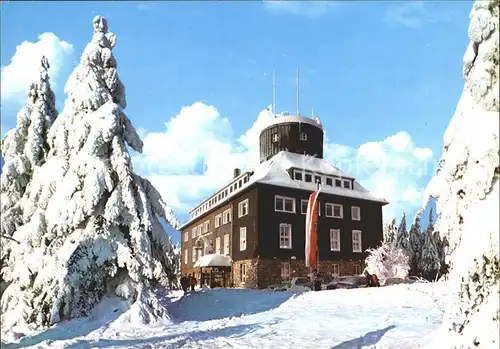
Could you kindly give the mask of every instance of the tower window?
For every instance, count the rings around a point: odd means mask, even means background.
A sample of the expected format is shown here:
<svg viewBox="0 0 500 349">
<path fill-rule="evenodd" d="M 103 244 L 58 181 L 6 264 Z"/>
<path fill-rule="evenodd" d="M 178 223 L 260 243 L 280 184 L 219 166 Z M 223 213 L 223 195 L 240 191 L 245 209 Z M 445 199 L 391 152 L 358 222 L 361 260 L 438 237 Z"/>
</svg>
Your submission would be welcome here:
<svg viewBox="0 0 500 349">
<path fill-rule="evenodd" d="M 272 137 L 272 142 L 278 142 L 279 140 L 279 135 L 277 134 L 273 134 Z"/>
<path fill-rule="evenodd" d="M 307 140 L 307 134 L 305 132 L 301 132 L 300 135 L 300 140 L 305 141 Z"/>
<path fill-rule="evenodd" d="M 312 175 L 310 174 L 305 174 L 305 182 L 312 182 Z"/>
</svg>

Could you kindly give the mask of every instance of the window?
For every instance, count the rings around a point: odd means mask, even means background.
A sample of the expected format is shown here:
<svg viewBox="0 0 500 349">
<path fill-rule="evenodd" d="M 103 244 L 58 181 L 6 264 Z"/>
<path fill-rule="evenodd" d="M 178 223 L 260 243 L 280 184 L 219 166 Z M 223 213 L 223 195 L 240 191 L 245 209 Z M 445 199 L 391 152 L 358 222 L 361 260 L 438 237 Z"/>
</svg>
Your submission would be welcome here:
<svg viewBox="0 0 500 349">
<path fill-rule="evenodd" d="M 196 226 L 195 228 L 192 229 L 192 238 L 196 238 L 197 230 Z"/>
<path fill-rule="evenodd" d="M 221 254 L 221 238 L 219 237 L 216 238 L 216 243 L 215 254 Z"/>
<path fill-rule="evenodd" d="M 335 277 L 339 277 L 340 275 L 340 268 L 338 264 L 333 264 L 332 269 L 332 276 Z"/>
<path fill-rule="evenodd" d="M 352 220 L 359 221 L 361 220 L 360 213 L 360 208 L 361 207 L 353 206 L 351 208 L 351 214 Z"/>
<path fill-rule="evenodd" d="M 292 247 L 292 228 L 291 224 L 283 223 L 281 224 L 280 225 L 280 248 L 283 249 L 291 249 Z"/>
<path fill-rule="evenodd" d="M 341 218 L 343 218 L 343 206 L 338 204 L 326 203 L 325 206 L 325 213 L 326 217 Z"/>
<path fill-rule="evenodd" d="M 352 233 L 352 238 L 353 252 L 362 252 L 362 232 L 358 230 L 353 230 Z"/>
<path fill-rule="evenodd" d="M 188 232 L 185 232 L 184 235 L 184 242 L 187 242 L 189 238 L 189 236 Z"/>
<path fill-rule="evenodd" d="M 224 237 L 224 255 L 229 255 L 229 234 L 225 234 Z"/>
<path fill-rule="evenodd" d="M 246 264 L 241 264 L 240 267 L 240 281 L 243 285 L 246 281 Z"/>
<path fill-rule="evenodd" d="M 294 171 L 294 179 L 296 180 L 300 180 L 301 182 L 302 178 L 302 173 L 297 171 Z"/>
<path fill-rule="evenodd" d="M 247 241 L 246 236 L 247 236 L 246 231 L 246 227 L 240 227 L 240 251 L 242 251 L 246 250 L 246 245 Z"/>
<path fill-rule="evenodd" d="M 287 279 L 290 278 L 290 263 L 288 262 L 282 262 L 281 265 L 281 276 L 283 279 Z"/>
<path fill-rule="evenodd" d="M 300 140 L 305 141 L 307 140 L 307 134 L 305 132 L 301 132 L 300 135 Z"/>
<path fill-rule="evenodd" d="M 360 275 L 361 273 L 361 269 L 360 265 L 356 264 L 354 266 L 354 275 Z"/>
<path fill-rule="evenodd" d="M 293 198 L 278 196 L 276 194 L 275 199 L 275 211 L 280 212 L 284 212 L 295 213 L 295 199 Z"/>
<path fill-rule="evenodd" d="M 273 134 L 272 137 L 272 142 L 278 142 L 279 140 L 279 135 L 277 134 Z"/>
<path fill-rule="evenodd" d="M 249 203 L 248 199 L 246 199 L 238 204 L 238 217 L 242 217 L 247 215 L 249 211 Z"/>
<path fill-rule="evenodd" d="M 188 262 L 188 249 L 185 249 L 184 252 L 184 264 L 187 264 Z"/>
<path fill-rule="evenodd" d="M 337 187 L 341 187 L 341 180 L 337 179 L 335 181 L 335 186 Z"/>
<path fill-rule="evenodd" d="M 321 184 L 322 182 L 322 180 L 320 176 L 315 176 L 315 183 L 317 183 Z"/>
<path fill-rule="evenodd" d="M 326 185 L 329 186 L 333 186 L 333 182 L 332 178 L 327 177 L 326 180 Z"/>
<path fill-rule="evenodd" d="M 306 200 L 301 200 L 301 214 L 307 214 L 308 202 L 310 201 Z"/>
<path fill-rule="evenodd" d="M 231 211 L 230 209 L 223 212 L 223 224 L 227 224 L 227 223 L 231 222 Z"/>
<path fill-rule="evenodd" d="M 197 252 L 195 247 L 193 245 L 192 250 L 192 261 L 193 263 L 196 262 L 196 254 Z"/>
<path fill-rule="evenodd" d="M 208 233 L 209 231 L 210 225 L 210 221 L 205 221 L 204 224 L 204 233 Z"/>
<path fill-rule="evenodd" d="M 203 228 L 203 224 L 200 224 L 197 228 L 197 234 L 198 236 L 202 235 Z"/>
<path fill-rule="evenodd" d="M 340 251 L 340 230 L 338 229 L 330 229 L 330 250 L 333 251 Z"/>
<path fill-rule="evenodd" d="M 349 189 L 351 189 L 351 182 L 348 180 L 344 180 L 344 188 Z"/>
<path fill-rule="evenodd" d="M 222 224 L 222 214 L 219 214 L 215 216 L 215 228 L 220 227 Z"/>
<path fill-rule="evenodd" d="M 305 174 L 305 182 L 312 182 L 312 175 L 310 174 Z"/>
</svg>

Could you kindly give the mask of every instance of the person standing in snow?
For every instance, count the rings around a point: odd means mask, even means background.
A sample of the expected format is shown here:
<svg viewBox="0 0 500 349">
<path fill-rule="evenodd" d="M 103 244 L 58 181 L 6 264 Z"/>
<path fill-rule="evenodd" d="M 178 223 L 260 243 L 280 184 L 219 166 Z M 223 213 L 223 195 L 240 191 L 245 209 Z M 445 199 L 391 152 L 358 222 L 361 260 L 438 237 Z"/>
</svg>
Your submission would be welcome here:
<svg viewBox="0 0 500 349">
<path fill-rule="evenodd" d="M 185 294 L 186 294 L 188 289 L 189 283 L 187 276 L 185 274 L 181 277 L 180 281 L 182 289 L 184 293 Z"/>
<path fill-rule="evenodd" d="M 194 276 L 190 276 L 189 280 L 189 284 L 191 289 L 191 291 L 195 291 L 195 286 L 197 282 L 197 280 L 195 276 L 193 275 Z"/>
<path fill-rule="evenodd" d="M 318 273 L 317 272 L 314 278 L 314 291 L 321 291 L 322 287 L 322 276 Z"/>
</svg>

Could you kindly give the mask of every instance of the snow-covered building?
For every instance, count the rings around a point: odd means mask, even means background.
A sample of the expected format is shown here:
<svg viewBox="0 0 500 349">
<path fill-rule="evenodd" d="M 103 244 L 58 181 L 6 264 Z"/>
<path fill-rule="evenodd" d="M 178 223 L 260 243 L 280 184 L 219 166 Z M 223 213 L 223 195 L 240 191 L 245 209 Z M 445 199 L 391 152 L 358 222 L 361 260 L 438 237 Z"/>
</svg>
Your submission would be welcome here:
<svg viewBox="0 0 500 349">
<path fill-rule="evenodd" d="M 359 184 L 353 176 L 343 172 L 323 158 L 323 130 L 320 119 L 282 114 L 274 115 L 260 133 L 260 164 L 252 170 L 245 172 L 235 169 L 233 179 L 223 187 L 191 210 L 189 221 L 181 226 L 182 235 L 181 272 L 185 274 L 195 274 L 198 279 L 211 280 L 215 285 L 243 287 L 264 287 L 297 276 L 307 276 L 308 270 L 305 266 L 305 220 L 309 195 L 320 186 L 319 253 L 319 271 L 327 277 L 358 274 L 362 273 L 366 249 L 376 247 L 383 238 L 383 226 L 382 209 L 388 202 L 373 195 Z M 225 258 L 200 258 L 211 254 L 226 256 Z M 203 260 L 212 261 L 207 264 Z"/>
</svg>

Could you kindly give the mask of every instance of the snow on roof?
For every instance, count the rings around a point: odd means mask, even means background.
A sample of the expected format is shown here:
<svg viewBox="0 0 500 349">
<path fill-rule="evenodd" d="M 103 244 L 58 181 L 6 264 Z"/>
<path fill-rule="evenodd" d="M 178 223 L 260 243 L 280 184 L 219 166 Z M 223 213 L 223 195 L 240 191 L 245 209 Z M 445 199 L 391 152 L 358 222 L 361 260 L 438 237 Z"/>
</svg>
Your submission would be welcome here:
<svg viewBox="0 0 500 349">
<path fill-rule="evenodd" d="M 210 267 L 230 267 L 232 262 L 231 257 L 223 255 L 215 254 L 209 254 L 203 256 L 196 261 L 193 268 Z"/>
<path fill-rule="evenodd" d="M 389 204 L 385 199 L 379 198 L 372 194 L 351 176 L 341 171 L 326 160 L 307 155 L 298 154 L 285 151 L 281 151 L 270 159 L 258 165 L 253 172 L 247 172 L 241 175 L 251 174 L 249 181 L 236 191 L 234 191 L 208 209 L 191 218 L 178 229 L 182 229 L 190 223 L 206 213 L 226 203 L 233 197 L 256 183 L 259 183 L 298 189 L 311 192 L 317 189 L 316 183 L 296 180 L 290 177 L 288 170 L 293 168 L 300 169 L 316 175 L 353 180 L 354 184 L 352 189 L 325 185 L 321 186 L 321 192 L 324 193 L 363 200 L 379 202 L 383 204 Z M 205 202 L 214 196 L 210 196 Z M 323 178 L 322 183 L 326 183 Z M 202 206 L 202 202 L 198 207 Z"/>
<path fill-rule="evenodd" d="M 277 124 L 291 122 L 297 122 L 306 123 L 317 127 L 321 129 L 322 129 L 322 125 L 320 121 L 319 117 L 314 118 L 314 119 L 307 117 L 302 116 L 286 115 L 275 115 L 275 117 L 269 120 L 268 121 L 264 126 L 262 130 L 264 130 L 269 127 Z"/>
</svg>

